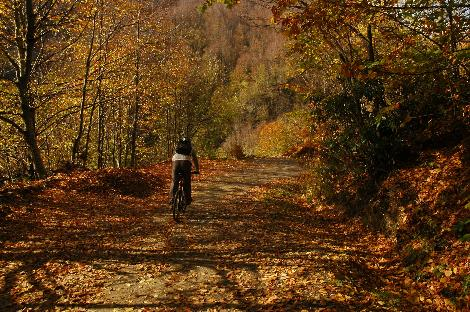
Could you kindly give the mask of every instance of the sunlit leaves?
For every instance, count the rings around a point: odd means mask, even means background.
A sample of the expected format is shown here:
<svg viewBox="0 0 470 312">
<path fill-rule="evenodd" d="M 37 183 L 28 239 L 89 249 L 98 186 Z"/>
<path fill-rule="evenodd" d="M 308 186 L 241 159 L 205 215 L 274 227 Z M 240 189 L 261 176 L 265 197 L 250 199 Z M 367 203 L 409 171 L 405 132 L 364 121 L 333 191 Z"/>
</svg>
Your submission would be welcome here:
<svg viewBox="0 0 470 312">
<path fill-rule="evenodd" d="M 204 0 L 203 5 L 202 3 L 199 7 L 199 11 L 200 10 L 203 12 L 209 8 L 210 7 L 217 3 L 220 3 L 225 5 L 230 8 L 234 6 L 236 4 L 240 2 L 240 0 Z"/>
<path fill-rule="evenodd" d="M 302 110 L 292 112 L 282 115 L 275 121 L 260 126 L 259 130 L 257 147 L 256 151 L 256 155 L 263 156 L 281 156 L 294 151 L 304 144 L 309 136 L 309 112 Z"/>
</svg>

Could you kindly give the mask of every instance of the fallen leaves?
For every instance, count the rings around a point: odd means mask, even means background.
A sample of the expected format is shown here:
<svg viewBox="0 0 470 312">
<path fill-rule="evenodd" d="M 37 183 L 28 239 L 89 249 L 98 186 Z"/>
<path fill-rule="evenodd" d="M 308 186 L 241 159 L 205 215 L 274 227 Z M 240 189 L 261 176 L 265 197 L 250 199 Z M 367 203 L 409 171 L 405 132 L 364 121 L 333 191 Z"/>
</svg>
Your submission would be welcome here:
<svg viewBox="0 0 470 312">
<path fill-rule="evenodd" d="M 452 299 L 456 291 L 468 288 L 468 261 L 463 263 L 461 254 L 431 254 L 417 273 L 402 268 L 395 253 L 393 240 L 364 228 L 360 220 L 345 215 L 335 207 L 325 206 L 316 211 L 303 195 L 304 177 L 270 180 L 284 169 L 266 160 L 261 164 L 247 161 L 203 162 L 203 175 L 197 178 L 196 187 L 207 188 L 197 193 L 207 201 L 191 206 L 185 222 L 176 226 L 165 212 L 170 170 L 168 163 L 146 169 L 131 179 L 132 172 L 107 172 L 110 178 L 95 177 L 89 172 L 60 178 L 13 204 L 0 229 L 3 245 L 0 254 L 0 284 L 4 291 L 0 306 L 18 309 L 28 306 L 38 310 L 54 307 L 58 310 L 102 305 L 119 302 L 123 310 L 164 311 L 168 306 L 180 310 L 297 310 L 335 311 L 342 310 L 388 310 L 392 311 L 429 310 L 450 311 L 457 308 Z M 144 188 L 154 185 L 153 193 L 147 197 L 126 195 L 124 178 L 138 183 L 142 177 L 152 177 L 164 184 L 144 184 Z M 263 181 L 250 174 L 255 167 L 263 171 Z M 100 192 L 88 191 L 86 183 L 104 188 Z M 451 246 L 457 250 L 465 249 L 466 243 L 458 241 Z M 416 242 L 415 248 L 423 248 L 424 244 Z M 214 197 L 214 188 L 220 197 Z"/>
</svg>

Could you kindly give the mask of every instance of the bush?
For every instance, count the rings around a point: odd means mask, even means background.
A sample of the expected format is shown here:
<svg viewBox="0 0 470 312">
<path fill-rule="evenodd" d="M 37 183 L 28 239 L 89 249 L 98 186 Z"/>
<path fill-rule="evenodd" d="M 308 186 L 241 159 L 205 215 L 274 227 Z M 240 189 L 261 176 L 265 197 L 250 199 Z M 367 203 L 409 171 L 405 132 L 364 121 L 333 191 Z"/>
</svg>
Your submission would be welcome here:
<svg viewBox="0 0 470 312">
<path fill-rule="evenodd" d="M 310 116 L 308 110 L 304 109 L 300 109 L 295 111 L 284 114 L 276 120 L 272 122 L 264 124 L 259 127 L 259 133 L 257 145 L 255 152 L 256 156 L 271 157 L 277 157 L 292 153 L 302 148 L 308 140 L 310 132 L 309 121 Z"/>
<path fill-rule="evenodd" d="M 234 135 L 224 142 L 221 149 L 221 154 L 223 154 L 219 156 L 237 159 L 242 159 L 246 157 L 244 150 L 241 144 Z"/>
<path fill-rule="evenodd" d="M 237 159 L 241 159 L 245 158 L 245 154 L 241 145 L 237 143 L 235 143 L 231 145 L 228 151 L 229 155 L 234 158 Z"/>
<path fill-rule="evenodd" d="M 398 110 L 393 107 L 387 107 L 373 115 L 375 96 L 370 90 L 359 85 L 352 93 L 344 92 L 326 99 L 312 106 L 312 114 L 314 121 L 314 134 L 312 139 L 313 145 L 317 147 L 316 157 L 313 163 L 313 171 L 315 178 L 313 190 L 317 197 L 329 202 L 343 203 L 350 212 L 357 212 L 363 204 L 374 191 L 379 180 L 386 176 L 403 152 L 404 147 L 400 138 L 398 126 L 400 117 Z"/>
<path fill-rule="evenodd" d="M 468 129 L 468 124 L 463 121 L 462 106 L 458 110 L 456 104 L 443 90 L 444 77 L 423 75 L 414 77 L 406 77 L 401 80 L 383 78 L 363 81 L 356 79 L 344 84 L 342 92 L 326 98 L 321 98 L 311 106 L 314 132 L 312 139 L 313 144 L 317 149 L 313 169 L 315 180 L 312 190 L 317 198 L 343 203 L 350 212 L 360 212 L 374 195 L 383 179 L 397 166 L 415 161 L 420 150 L 430 147 L 434 148 L 461 141 Z"/>
</svg>

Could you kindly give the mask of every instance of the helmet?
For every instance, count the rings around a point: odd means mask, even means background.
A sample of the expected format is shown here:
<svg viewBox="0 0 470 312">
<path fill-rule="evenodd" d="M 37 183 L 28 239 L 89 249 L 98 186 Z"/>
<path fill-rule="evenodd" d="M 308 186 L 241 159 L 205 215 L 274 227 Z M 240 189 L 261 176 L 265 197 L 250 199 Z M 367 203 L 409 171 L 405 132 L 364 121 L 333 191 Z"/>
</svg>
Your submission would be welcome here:
<svg viewBox="0 0 470 312">
<path fill-rule="evenodd" d="M 180 140 L 181 143 L 189 143 L 190 145 L 191 141 L 190 139 L 186 137 L 182 137 Z"/>
</svg>

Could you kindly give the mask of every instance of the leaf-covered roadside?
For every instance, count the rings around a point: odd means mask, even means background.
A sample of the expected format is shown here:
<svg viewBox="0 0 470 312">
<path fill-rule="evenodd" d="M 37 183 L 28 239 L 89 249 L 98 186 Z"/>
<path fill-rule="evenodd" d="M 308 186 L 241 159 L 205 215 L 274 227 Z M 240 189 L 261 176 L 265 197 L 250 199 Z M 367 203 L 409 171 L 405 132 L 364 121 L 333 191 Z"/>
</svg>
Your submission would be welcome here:
<svg viewBox="0 0 470 312">
<path fill-rule="evenodd" d="M 410 299 L 436 309 L 444 305 L 453 306 L 457 309 L 468 309 L 470 300 L 470 244 L 467 236 L 470 232 L 469 222 L 470 218 L 470 170 L 468 165 L 470 153 L 467 140 L 452 147 L 424 150 L 414 165 L 396 169 L 382 184 L 380 190 L 367 209 L 370 217 L 397 239 L 395 244 L 406 278 L 400 283 Z"/>
<path fill-rule="evenodd" d="M 410 238 L 397 242 L 396 236 L 382 234 L 364 227 L 364 221 L 357 217 L 352 217 L 331 206 L 315 206 L 307 201 L 303 191 L 307 181 L 301 185 L 278 183 L 260 191 L 259 195 L 268 206 L 284 207 L 287 212 L 294 213 L 294 207 L 303 207 L 304 211 L 314 211 L 314 215 L 303 213 L 304 217 L 311 216 L 313 225 L 311 237 L 323 236 L 322 247 L 340 250 L 340 261 L 336 262 L 331 260 L 338 260 L 338 255 L 328 255 L 324 258 L 327 263 L 324 277 L 331 282 L 327 287 L 331 296 L 340 298 L 349 304 L 347 310 L 355 311 L 366 306 L 365 310 L 420 311 L 466 311 L 469 307 L 470 298 L 468 281 L 469 277 L 469 244 L 460 240 L 452 231 L 450 224 L 459 218 L 463 219 L 464 212 L 458 209 L 447 211 L 437 210 L 428 217 L 440 218 L 443 227 L 441 232 L 446 236 L 445 241 L 447 245 L 433 250 L 425 249 L 417 243 L 423 240 L 419 227 L 406 229 Z M 421 179 L 431 180 L 426 173 L 409 179 L 419 184 Z M 430 244 L 443 243 L 434 237 L 428 237 L 427 248 L 431 248 Z M 429 194 L 433 193 L 432 188 L 423 183 L 420 191 Z M 415 218 L 422 222 L 426 222 L 410 212 L 404 218 Z M 301 231 L 298 227 L 292 231 Z M 332 310 L 341 310 L 337 306 Z M 331 241 L 332 235 L 337 238 Z M 418 254 L 418 258 L 412 258 Z"/>
</svg>

